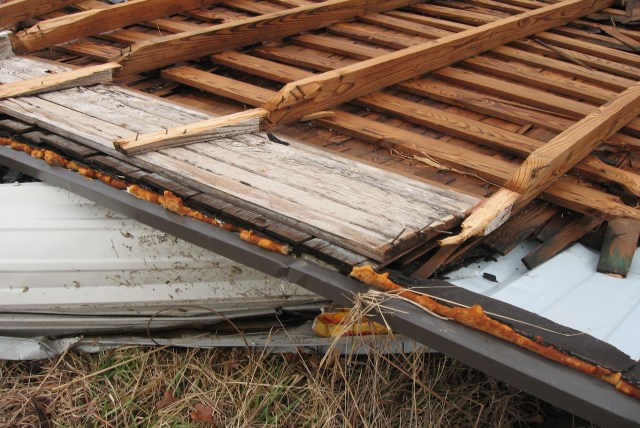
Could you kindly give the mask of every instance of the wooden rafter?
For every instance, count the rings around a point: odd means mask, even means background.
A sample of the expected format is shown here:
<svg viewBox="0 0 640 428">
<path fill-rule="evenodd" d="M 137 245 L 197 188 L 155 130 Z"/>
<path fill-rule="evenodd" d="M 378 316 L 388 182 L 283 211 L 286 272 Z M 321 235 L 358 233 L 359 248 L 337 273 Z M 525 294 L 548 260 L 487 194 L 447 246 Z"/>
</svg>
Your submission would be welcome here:
<svg viewBox="0 0 640 428">
<path fill-rule="evenodd" d="M 340 109 L 334 109 L 331 116 L 316 119 L 315 123 L 326 128 L 333 129 L 366 141 L 383 145 L 401 152 L 415 155 L 417 159 L 428 157 L 457 169 L 469 172 L 499 185 L 505 183 L 513 174 L 517 168 L 515 164 L 448 143 L 378 122 L 350 114 Z M 259 106 L 272 97 L 275 91 L 189 67 L 185 66 L 163 71 L 163 77 L 176 81 L 253 106 Z M 586 188 L 567 177 L 547 188 L 542 196 L 562 206 L 585 213 L 606 216 L 618 215 L 622 213 L 626 216 L 640 215 L 638 211 L 621 203 L 615 198 L 605 193 L 592 188 Z M 295 80 L 309 75 L 311 72 L 234 52 L 228 52 L 214 56 L 215 61 L 254 74 L 270 79 Z M 608 167 L 596 170 L 603 180 L 612 180 L 636 191 L 638 190 L 638 176 L 619 169 Z M 602 167 L 602 162 L 588 157 L 582 163 L 580 172 L 588 172 L 594 160 Z M 535 149 L 543 143 L 533 139 L 529 144 L 535 144 Z M 373 93 L 363 98 L 372 98 Z"/>
<path fill-rule="evenodd" d="M 463 222 L 461 234 L 443 240 L 441 245 L 457 245 L 474 236 L 485 235 L 496 229 L 513 214 L 535 198 L 584 158 L 603 140 L 610 137 L 640 113 L 640 82 L 626 90 L 615 98 L 581 120 L 540 148 L 534 151 L 522 164 L 500 190 L 473 211 L 471 215 Z"/>
<path fill-rule="evenodd" d="M 128 75 L 232 49 L 264 41 L 277 39 L 302 32 L 325 27 L 338 22 L 350 19 L 364 11 L 379 12 L 406 6 L 421 0 L 331 0 L 307 6 L 302 6 L 282 11 L 203 28 L 134 44 L 120 62 L 123 66 L 122 75 Z"/>
<path fill-rule="evenodd" d="M 298 80 L 288 84 L 270 100 L 254 112 L 253 118 L 260 117 L 264 128 L 272 128 L 278 125 L 288 123 L 322 110 L 326 110 L 374 91 L 421 75 L 507 43 L 567 22 L 611 5 L 613 0 L 566 0 L 559 3 L 464 31 L 348 66 Z M 149 143 L 148 147 L 159 148 L 164 144 L 173 146 L 177 143 L 170 135 L 183 137 L 192 132 L 182 127 L 166 134 L 142 139 Z M 255 27 L 240 24 L 241 30 L 234 44 L 242 44 L 244 37 L 255 37 Z M 116 142 L 116 146 L 127 152 L 125 147 L 134 147 L 130 138 Z M 163 62 L 169 56 L 174 60 L 182 54 L 176 44 L 173 55 L 164 56 Z M 204 126 L 193 126 L 201 136 L 207 135 Z M 146 150 L 144 145 L 137 143 L 136 151 Z M 228 39 L 229 30 L 219 33 Z M 177 35 L 175 40 L 184 41 L 189 40 Z M 367 10 L 375 12 L 376 8 L 372 6 Z M 275 29 L 283 30 L 280 24 Z M 127 61 L 122 64 L 127 68 Z M 277 20 L 277 24 L 284 23 Z"/>
<path fill-rule="evenodd" d="M 47 1 L 37 0 L 15 0 L 0 5 L 0 28 L 12 25 L 26 19 L 48 13 L 54 11 L 81 1 L 82 0 L 51 0 Z"/>
<path fill-rule="evenodd" d="M 32 27 L 17 33 L 14 42 L 14 50 L 18 53 L 24 53 L 31 52 L 83 37 L 113 30 L 140 22 L 170 15 L 187 10 L 194 9 L 216 3 L 216 0 L 130 0 L 130 1 L 105 8 L 98 8 L 79 12 L 43 21 Z"/>
<path fill-rule="evenodd" d="M 0 85 L 0 100 L 7 98 L 29 95 L 68 88 L 76 86 L 83 86 L 101 83 L 107 83 L 112 81 L 113 72 L 121 66 L 116 63 L 107 63 L 66 71 L 32 79 L 29 79 L 12 83 Z"/>
<path fill-rule="evenodd" d="M 396 84 L 446 66 L 517 39 L 541 32 L 611 5 L 611 0 L 566 0 L 555 4 L 483 25 L 375 58 L 288 84 L 269 102 L 262 107 L 270 112 L 266 120 L 266 126 L 271 127 L 293 121 L 314 111 L 328 109 L 336 105 L 356 98 L 378 89 Z"/>
</svg>

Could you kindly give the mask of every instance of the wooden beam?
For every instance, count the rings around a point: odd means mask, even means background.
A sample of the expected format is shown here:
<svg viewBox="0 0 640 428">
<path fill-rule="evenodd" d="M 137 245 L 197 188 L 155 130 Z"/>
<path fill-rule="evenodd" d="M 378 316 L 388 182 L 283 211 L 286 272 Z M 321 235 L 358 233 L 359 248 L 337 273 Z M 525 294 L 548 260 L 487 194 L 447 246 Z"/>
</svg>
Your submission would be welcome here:
<svg viewBox="0 0 640 428">
<path fill-rule="evenodd" d="M 70 70 L 36 78 L 5 84 L 0 84 L 0 100 L 8 98 L 30 95 L 64 89 L 66 88 L 111 82 L 113 77 L 113 72 L 121 66 L 116 63 L 107 63 Z"/>
<path fill-rule="evenodd" d="M 465 171 L 497 184 L 502 184 L 510 178 L 517 167 L 512 163 L 460 147 L 454 143 L 434 139 L 406 130 L 353 115 L 336 108 L 330 117 L 325 117 L 314 120 L 316 124 L 350 135 L 368 142 L 395 149 L 405 154 L 414 154 L 419 157 L 428 157 L 445 165 Z M 543 195 L 544 198 L 566 208 L 593 215 L 606 216 L 618 215 L 623 212 L 630 217 L 637 213 L 640 220 L 640 213 L 634 209 L 621 203 L 616 197 L 575 182 L 566 176 L 548 188 Z M 274 92 L 251 84 L 238 82 L 225 77 L 196 70 L 201 76 L 193 84 L 207 91 L 256 106 L 260 106 L 266 98 L 271 97 Z M 309 75 L 311 72 L 280 64 L 236 52 L 213 56 L 227 65 L 265 78 L 285 81 L 287 75 L 292 80 Z M 172 78 L 179 74 L 182 79 L 192 75 L 194 70 L 180 67 L 171 72 L 166 72 L 165 75 Z M 239 88 L 234 92 L 231 88 Z"/>
<path fill-rule="evenodd" d="M 14 42 L 14 50 L 18 53 L 27 53 L 92 35 L 113 30 L 140 22 L 175 14 L 186 10 L 195 9 L 215 3 L 218 0 L 132 0 L 105 8 L 87 10 L 43 21 L 32 27 L 17 33 Z"/>
<path fill-rule="evenodd" d="M 235 21 L 134 44 L 129 52 L 125 54 L 121 62 L 123 66 L 122 75 L 129 75 L 204 56 L 248 45 L 276 39 L 306 31 L 325 27 L 338 22 L 350 19 L 363 12 L 380 12 L 410 5 L 421 0 L 330 0 L 321 3 L 298 7 L 265 15 Z M 597 0 L 603 2 L 609 0 Z"/>
<path fill-rule="evenodd" d="M 529 269 L 533 269 L 551 258 L 567 247 L 581 238 L 589 232 L 597 227 L 602 223 L 602 219 L 597 218 L 585 215 L 570 222 L 566 227 L 562 229 L 547 240 L 522 259 L 523 264 Z"/>
<path fill-rule="evenodd" d="M 12 25 L 26 19 L 48 13 L 54 11 L 81 1 L 82 0 L 50 0 L 46 1 L 40 0 L 13 0 L 11 2 L 0 4 L 0 28 Z"/>
<path fill-rule="evenodd" d="M 613 276 L 626 277 L 630 269 L 632 261 L 638 245 L 638 238 L 640 235 L 640 222 L 635 220 L 627 219 L 615 219 L 608 222 L 608 224 L 597 268 L 598 272 L 605 273 Z"/>
<path fill-rule="evenodd" d="M 501 19 L 497 21 L 394 52 L 349 66 L 288 84 L 269 102 L 263 106 L 269 113 L 265 123 L 269 127 L 290 122 L 315 111 L 328 109 L 343 102 L 351 100 L 381 88 L 396 84 L 462 60 L 520 38 L 535 34 L 611 5 L 613 0 L 567 0 L 516 16 Z"/>
<path fill-rule="evenodd" d="M 485 235 L 496 229 L 512 215 L 536 197 L 583 159 L 603 140 L 611 136 L 640 113 L 640 82 L 626 90 L 615 98 L 572 126 L 530 155 L 498 192 L 476 209 L 472 213 L 462 224 L 461 234 L 443 240 L 441 245 L 457 245 L 474 236 Z"/>
<path fill-rule="evenodd" d="M 256 132 L 260 131 L 260 119 L 266 116 L 266 111 L 259 108 L 219 117 L 175 128 L 167 129 L 139 135 L 135 137 L 116 140 L 113 145 L 122 152 L 131 155 L 146 151 L 183 145 L 196 141 L 200 141 L 204 138 L 219 138 Z"/>
</svg>

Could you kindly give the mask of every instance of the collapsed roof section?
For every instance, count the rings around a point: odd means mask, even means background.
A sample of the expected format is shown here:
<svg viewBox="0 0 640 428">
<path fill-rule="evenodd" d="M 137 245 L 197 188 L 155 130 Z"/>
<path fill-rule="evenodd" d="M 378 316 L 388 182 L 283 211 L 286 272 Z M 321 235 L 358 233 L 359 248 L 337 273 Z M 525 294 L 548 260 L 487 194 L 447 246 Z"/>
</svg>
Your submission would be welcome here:
<svg viewBox="0 0 640 428">
<path fill-rule="evenodd" d="M 15 0 L 0 6 L 10 18 L 0 23 L 13 28 L 1 46 L 12 46 L 1 65 L 0 111 L 13 118 L 2 122 L 13 148 L 128 190 L 170 210 L 237 233 L 246 240 L 282 252 L 314 255 L 345 272 L 362 262 L 395 269 L 421 279 L 489 248 L 506 253 L 531 234 L 543 242 L 523 259 L 528 268 L 536 267 L 574 241 L 588 236 L 591 244 L 603 249 L 598 270 L 625 277 L 638 241 L 640 215 L 636 207 L 640 186 L 636 160 L 640 134 L 638 119 L 640 64 L 640 36 L 631 28 L 609 25 L 625 14 L 607 1 L 566 0 L 549 4 L 534 0 L 403 1 L 353 0 L 318 2 L 299 0 L 211 2 L 136 0 L 116 5 L 95 1 L 61 3 L 58 10 L 32 17 L 16 14 L 16 6 L 28 0 Z M 469 232 L 441 247 L 442 239 L 458 233 L 463 218 L 475 219 Z M 487 203 L 507 194 L 505 205 Z M 166 99 L 141 94 L 138 89 Z"/>
<path fill-rule="evenodd" d="M 47 67 L 20 65 L 5 82 L 39 77 L 4 87 L 5 96 L 93 83 L 115 78 L 116 82 L 210 111 L 217 118 L 192 112 L 154 120 L 140 115 L 140 101 L 125 114 L 140 120 L 126 121 L 102 110 L 73 107 L 74 112 L 114 126 L 99 126 L 105 140 L 98 149 L 135 164 L 146 157 L 155 172 L 193 183 L 201 191 L 221 197 L 386 265 L 401 258 L 394 266 L 424 278 L 460 257 L 483 239 L 436 249 L 438 241 L 478 204 L 459 191 L 483 197 L 493 194 L 496 185 L 522 189 L 514 180 L 525 175 L 519 161 L 529 157 L 530 171 L 545 171 L 544 178 L 527 199 L 540 195 L 557 206 L 584 214 L 581 225 L 567 225 L 568 243 L 600 225 L 599 219 L 635 222 L 639 216 L 632 203 L 640 188 L 632 161 L 638 136 L 634 115 L 638 97 L 633 92 L 626 102 L 626 121 L 617 107 L 611 114 L 623 129 L 602 144 L 605 134 L 591 135 L 592 154 L 577 154 L 561 145 L 545 142 L 572 141 L 575 133 L 563 134 L 573 124 L 632 85 L 640 74 L 633 30 L 600 24 L 595 11 L 621 16 L 610 2 L 565 1 L 551 4 L 535 1 L 486 2 L 353 0 L 261 2 L 165 1 L 137 0 L 114 5 L 98 2 L 61 3 L 56 11 L 30 19 L 15 12 L 18 0 L 5 4 L 5 27 L 21 22 L 7 38 L 17 54 L 32 53 L 58 63 Z M 284 168 L 293 159 L 308 158 L 308 154 L 271 145 L 260 154 L 254 150 L 266 137 L 256 137 L 252 150 L 238 145 L 235 152 L 193 144 L 269 128 L 291 135 L 307 143 L 327 145 L 360 158 L 381 160 L 396 170 L 442 182 L 449 197 L 444 210 L 426 209 L 423 219 L 402 217 L 409 211 L 390 196 L 408 199 L 393 186 L 369 197 L 346 202 L 354 192 L 368 194 L 370 187 L 337 192 L 330 186 L 317 189 L 300 170 L 318 162 Z M 240 168 L 254 177 L 260 162 L 273 168 L 257 179 L 281 195 L 316 190 L 310 201 L 273 199 L 278 208 L 249 198 L 265 188 L 249 189 L 243 178 L 221 190 L 205 188 L 213 180 L 230 178 L 209 173 L 230 156 L 253 154 L 253 164 L 225 170 L 235 178 Z M 524 217 L 513 221 L 539 228 L 552 210 L 519 203 L 516 208 L 527 207 Z M 491 226 L 474 228 L 486 234 L 511 215 L 512 202 L 480 217 Z M 336 234 L 324 219 L 300 219 L 325 214 L 335 221 L 343 212 L 351 230 Z M 272 180 L 279 169 L 294 182 L 310 185 L 277 189 Z M 60 94 L 48 94 L 49 102 L 63 106 L 83 104 L 81 94 L 62 100 Z M 366 205 L 381 198 L 387 202 L 385 215 Z M 113 142 L 124 153 L 155 152 L 126 158 L 108 149 Z M 541 155 L 556 165 L 567 166 L 560 171 L 540 164 Z M 593 128 L 612 132 L 611 127 L 596 118 Z M 567 243 L 553 243 L 547 251 L 551 255 Z M 316 125 L 282 126 L 300 119 Z M 382 222 L 357 215 L 365 211 Z M 330 162 L 314 170 L 337 168 Z M 335 180 L 338 188 L 345 182 L 344 174 Z M 621 270 L 603 263 L 602 270 Z M 434 200 L 430 208 L 443 205 L 441 200 Z M 185 85 L 204 92 L 187 92 Z M 185 144 L 183 149 L 160 150 Z M 569 169 L 570 176 L 556 179 Z"/>
</svg>

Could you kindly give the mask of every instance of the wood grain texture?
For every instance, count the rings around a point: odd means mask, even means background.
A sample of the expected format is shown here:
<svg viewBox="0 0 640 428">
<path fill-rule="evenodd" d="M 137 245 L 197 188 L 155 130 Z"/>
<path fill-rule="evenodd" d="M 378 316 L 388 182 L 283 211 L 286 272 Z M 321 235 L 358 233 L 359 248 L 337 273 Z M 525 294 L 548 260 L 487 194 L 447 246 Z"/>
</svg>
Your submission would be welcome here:
<svg viewBox="0 0 640 428">
<path fill-rule="evenodd" d="M 121 67 L 116 63 L 108 63 L 85 67 L 32 79 L 25 80 L 7 84 L 0 85 L 0 100 L 3 99 L 53 91 L 59 90 L 76 86 L 85 86 L 103 83 L 108 83 L 112 81 L 114 69 L 115 70 Z"/>
<path fill-rule="evenodd" d="M 116 139 L 113 143 L 116 149 L 124 153 L 131 155 L 159 149 L 178 146 L 205 140 L 253 133 L 260 131 L 260 119 L 266 116 L 266 111 L 258 108 L 190 124 L 177 127 L 167 128 L 163 130 L 150 132 L 133 137 Z"/>
<path fill-rule="evenodd" d="M 16 33 L 15 48 L 16 53 L 25 53 L 34 51 L 87 36 L 109 31 L 137 23 L 174 14 L 186 10 L 195 9 L 215 3 L 217 0 L 132 0 L 105 8 L 87 10 L 42 21 L 35 26 Z"/>
<path fill-rule="evenodd" d="M 503 187 L 471 214 L 463 223 L 461 233 L 454 237 L 447 238 L 442 241 L 442 245 L 458 245 L 470 237 L 488 234 L 497 228 L 512 215 L 534 199 L 560 177 L 583 159 L 604 139 L 608 138 L 637 116 L 640 112 L 640 82 L 626 90 L 615 98 L 581 120 L 543 146 L 529 155 Z M 640 220 L 640 210 L 635 210 L 630 218 Z"/>
<path fill-rule="evenodd" d="M 496 231 L 485 238 L 483 244 L 503 255 L 506 255 L 524 240 L 533 234 L 556 214 L 557 209 L 546 204 L 534 202 L 510 219 Z"/>
<path fill-rule="evenodd" d="M 270 112 L 266 122 L 269 127 L 293 121 L 314 111 L 329 109 L 336 105 L 388 86 L 416 77 L 429 71 L 435 70 L 514 40 L 540 32 L 610 5 L 610 0 L 601 0 L 593 2 L 582 0 L 566 0 L 558 3 L 471 29 L 376 58 L 289 84 L 268 103 L 262 106 Z"/>
<path fill-rule="evenodd" d="M 533 269 L 548 260 L 592 230 L 596 228 L 602 223 L 602 219 L 587 216 L 583 216 L 574 220 L 566 227 L 539 246 L 521 260 L 528 269 Z"/>
<path fill-rule="evenodd" d="M 26 19 L 48 13 L 62 8 L 69 5 L 80 2 L 81 0 L 15 0 L 0 5 L 0 28 L 14 24 Z"/>
<path fill-rule="evenodd" d="M 272 40 L 310 30 L 325 27 L 337 22 L 350 19 L 363 12 L 379 12 L 405 6 L 419 0 L 330 0 L 317 4 L 299 7 L 269 14 L 228 23 L 216 25 L 171 36 L 134 44 L 122 60 L 123 75 L 128 75 L 232 49 L 268 40 Z"/>
<path fill-rule="evenodd" d="M 511 176 L 517 166 L 513 163 L 502 160 L 465 148 L 458 147 L 453 143 L 433 139 L 426 136 L 348 113 L 340 109 L 333 109 L 333 116 L 316 120 L 317 124 L 403 153 L 442 162 L 442 168 L 452 167 L 462 171 L 467 171 L 493 183 L 502 184 Z M 562 179 L 549 188 L 542 196 L 559 205 L 585 213 L 604 216 L 633 215 L 634 209 L 622 204 L 617 197 L 579 184 L 567 179 Z M 275 80 L 283 81 L 282 76 L 303 77 L 312 72 L 284 65 L 283 74 L 278 73 L 283 64 L 235 52 L 224 59 L 226 66 L 235 67 L 236 63 L 244 71 Z M 638 189 L 638 176 L 614 167 L 601 168 L 603 163 L 592 157 L 585 159 L 581 168 L 586 171 L 597 166 L 601 173 L 633 189 Z M 220 94 L 218 87 L 230 85 L 226 78 L 209 74 L 212 85 L 206 90 Z M 252 105 L 260 105 L 265 95 L 261 94 L 250 99 Z M 255 87 L 242 92 L 259 94 L 266 89 Z M 320 67 L 320 60 L 317 58 L 306 65 Z M 574 122 L 566 121 L 560 130 L 568 128 Z M 486 104 L 486 96 L 480 96 L 478 100 L 480 104 Z M 522 115 L 527 118 L 537 111 L 527 111 Z M 500 133 L 506 140 L 510 137 L 500 128 Z M 277 57 L 281 51 L 271 50 L 272 55 Z M 422 103 L 418 108 L 412 109 L 411 114 L 423 108 Z M 222 79 L 222 83 L 218 84 L 216 79 Z M 403 88 L 410 83 L 402 83 Z M 438 110 L 437 113 L 450 114 Z M 462 122 L 470 120 L 463 117 Z M 410 82 L 422 82 L 421 79 Z M 228 94 L 234 100 L 234 94 Z M 542 143 L 536 141 L 537 147 Z"/>
<path fill-rule="evenodd" d="M 638 244 L 638 238 L 640 235 L 640 221 L 625 219 L 615 219 L 608 222 L 607 228 L 597 268 L 598 272 L 615 275 L 615 276 L 626 277 L 631 266 Z"/>
<path fill-rule="evenodd" d="M 224 139 L 125 158 L 128 163 L 145 168 L 206 193 L 221 198 L 267 219 L 280 222 L 377 260 L 384 260 L 421 243 L 426 239 L 421 231 L 455 225 L 480 201 L 476 198 L 403 176 L 329 152 L 288 140 L 286 144 L 271 141 L 265 133 Z M 130 95 L 105 85 L 93 88 L 73 88 L 32 97 L 0 101 L 0 109 L 77 141 L 88 141 L 102 152 L 112 154 L 114 150 L 108 144 L 112 139 L 120 137 L 132 138 L 138 133 L 149 133 L 162 126 L 189 125 L 193 120 L 184 107 L 176 106 L 175 118 L 171 118 L 169 104 L 158 99 L 158 115 L 154 114 L 155 98 L 136 93 Z M 50 66 L 37 61 L 28 69 L 29 61 L 19 57 L 14 62 L 28 74 L 44 73 Z M 4 72 L 8 80 L 18 79 L 21 73 L 9 73 L 7 63 L 0 63 L 0 82 Z"/>
</svg>

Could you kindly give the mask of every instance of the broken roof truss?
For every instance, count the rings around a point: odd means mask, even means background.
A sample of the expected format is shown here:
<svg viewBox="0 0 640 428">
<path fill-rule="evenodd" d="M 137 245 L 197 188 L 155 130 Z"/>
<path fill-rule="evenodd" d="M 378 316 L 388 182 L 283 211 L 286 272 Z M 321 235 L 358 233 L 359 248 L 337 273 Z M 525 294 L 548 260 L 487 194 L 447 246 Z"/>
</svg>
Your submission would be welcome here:
<svg viewBox="0 0 640 428">
<path fill-rule="evenodd" d="M 127 185 L 137 185 L 158 195 L 149 198 L 211 223 L 240 224 L 258 244 L 262 238 L 282 241 L 295 254 L 313 254 L 347 272 L 359 262 L 375 263 L 421 279 L 488 247 L 505 253 L 531 234 L 544 242 L 523 260 L 532 269 L 576 240 L 588 236 L 603 249 L 598 270 L 624 276 L 636 247 L 640 220 L 635 199 L 640 195 L 640 178 L 635 160 L 640 146 L 637 81 L 640 80 L 639 36 L 633 29 L 600 23 L 601 14 L 620 18 L 625 13 L 612 7 L 613 1 L 566 0 L 548 3 L 535 0 L 130 1 L 115 6 L 97 1 L 53 2 L 29 16 L 16 12 L 27 0 L 13 0 L 0 6 L 0 23 L 15 31 L 2 40 L 17 56 L 0 63 L 0 111 L 38 129 L 20 133 L 23 149 L 42 157 L 48 149 L 67 157 L 62 164 L 110 171 Z M 510 191 L 513 200 L 487 212 L 489 203 Z M 440 241 L 458 232 L 457 226 L 474 232 Z M 592 233 L 605 220 L 606 237 Z M 136 89 L 163 97 L 170 102 L 138 93 Z M 466 229 L 479 216 L 481 227 Z M 161 192 L 170 189 L 180 202 Z"/>
</svg>

